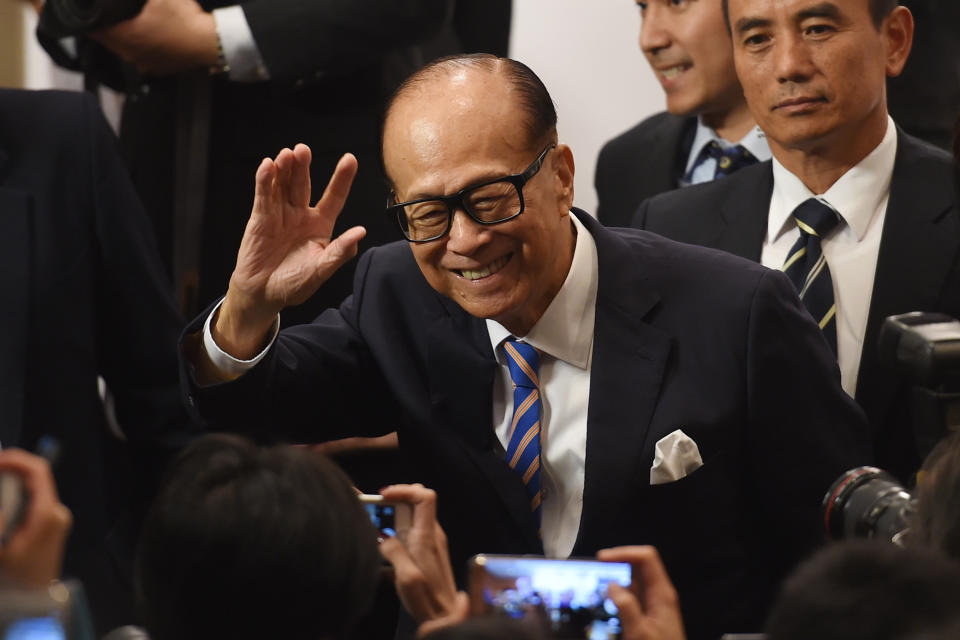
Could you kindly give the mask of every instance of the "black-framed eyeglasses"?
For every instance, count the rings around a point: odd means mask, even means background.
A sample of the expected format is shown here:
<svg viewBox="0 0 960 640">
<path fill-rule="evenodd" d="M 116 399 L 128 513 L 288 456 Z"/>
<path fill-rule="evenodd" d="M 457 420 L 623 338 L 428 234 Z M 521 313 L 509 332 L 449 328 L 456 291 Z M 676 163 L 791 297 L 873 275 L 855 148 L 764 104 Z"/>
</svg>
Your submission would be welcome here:
<svg viewBox="0 0 960 640">
<path fill-rule="evenodd" d="M 524 210 L 523 186 L 538 173 L 548 152 L 557 145 L 550 143 L 522 173 L 514 174 L 469 186 L 454 194 L 447 196 L 432 196 L 395 204 L 388 200 L 387 213 L 395 217 L 405 238 L 410 242 L 423 243 L 442 237 L 450 230 L 454 212 L 460 208 L 473 220 L 480 224 L 491 225 L 507 221 L 520 215 Z"/>
</svg>

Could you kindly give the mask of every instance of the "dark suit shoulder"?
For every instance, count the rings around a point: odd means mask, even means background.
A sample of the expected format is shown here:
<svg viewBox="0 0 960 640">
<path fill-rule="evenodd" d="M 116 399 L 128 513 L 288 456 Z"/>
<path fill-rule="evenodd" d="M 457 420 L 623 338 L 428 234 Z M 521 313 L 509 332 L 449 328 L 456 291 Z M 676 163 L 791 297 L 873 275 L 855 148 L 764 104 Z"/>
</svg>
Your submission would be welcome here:
<svg viewBox="0 0 960 640">
<path fill-rule="evenodd" d="M 95 100 L 87 92 L 54 90 L 39 91 L 12 89 L 0 89 L 0 130 L 3 136 L 0 144 L 13 140 L 29 140 L 35 143 L 45 143 L 49 141 L 62 140 L 65 136 L 69 139 L 75 139 L 77 135 L 77 123 L 91 116 L 91 110 L 98 109 Z"/>
<path fill-rule="evenodd" d="M 696 124 L 696 118 L 681 118 L 663 111 L 648 118 L 607 142 L 600 151 L 596 169 L 595 184 L 599 201 L 597 216 L 606 226 L 628 226 L 633 212 L 638 204 L 650 196 L 676 188 L 685 165 Z"/>
</svg>

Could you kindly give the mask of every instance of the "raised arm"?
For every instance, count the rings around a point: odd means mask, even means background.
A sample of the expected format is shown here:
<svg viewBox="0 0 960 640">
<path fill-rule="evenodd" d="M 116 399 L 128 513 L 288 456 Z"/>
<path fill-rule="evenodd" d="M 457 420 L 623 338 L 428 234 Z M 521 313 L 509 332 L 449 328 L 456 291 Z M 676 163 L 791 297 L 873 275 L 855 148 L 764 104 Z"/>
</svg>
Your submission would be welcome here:
<svg viewBox="0 0 960 640">
<path fill-rule="evenodd" d="M 363 227 L 350 228 L 337 238 L 331 238 L 334 224 L 344 204 L 357 169 L 356 159 L 348 153 L 341 158 L 321 198 L 314 206 L 310 206 L 311 187 L 309 169 L 311 154 L 307 145 L 299 144 L 293 150 L 283 149 L 274 160 L 264 159 L 257 171 L 253 209 L 246 227 L 225 300 L 212 327 L 213 337 L 222 349 L 237 358 L 249 359 L 261 349 L 278 313 L 285 307 L 303 302 L 344 263 L 356 254 L 358 244 L 365 234 Z"/>
</svg>

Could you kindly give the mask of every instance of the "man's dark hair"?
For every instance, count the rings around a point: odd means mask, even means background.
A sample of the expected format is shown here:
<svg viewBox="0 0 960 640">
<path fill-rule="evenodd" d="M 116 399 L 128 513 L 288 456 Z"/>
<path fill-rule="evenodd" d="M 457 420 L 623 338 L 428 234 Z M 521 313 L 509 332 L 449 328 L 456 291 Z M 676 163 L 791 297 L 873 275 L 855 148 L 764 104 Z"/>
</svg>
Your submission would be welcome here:
<svg viewBox="0 0 960 640">
<path fill-rule="evenodd" d="M 917 488 L 917 507 L 911 518 L 908 540 L 914 545 L 935 549 L 960 561 L 960 432 L 955 432 L 943 439 L 928 456 L 924 463 L 922 476 Z"/>
<path fill-rule="evenodd" d="M 137 555 L 136 589 L 145 624 L 152 640 L 249 639 L 278 638 L 312 640 L 338 636 L 370 608 L 380 565 L 374 529 L 344 473 L 322 455 L 307 449 L 284 446 L 261 448 L 238 436 L 214 435 L 201 438 L 187 448 L 175 462 L 146 519 Z"/>
<path fill-rule="evenodd" d="M 509 58 L 500 58 L 491 54 L 477 53 L 444 57 L 430 62 L 410 76 L 400 84 L 389 99 L 381 121 L 380 132 L 381 164 L 383 160 L 383 131 L 393 107 L 399 100 L 428 82 L 448 76 L 460 69 L 477 69 L 500 75 L 508 82 L 517 99 L 517 104 L 525 115 L 525 124 L 528 135 L 527 145 L 538 151 L 548 142 L 556 140 L 557 113 L 552 99 L 540 78 L 525 64 Z M 389 176 L 384 165 L 384 174 Z"/>
<path fill-rule="evenodd" d="M 903 640 L 942 629 L 960 622 L 960 566 L 929 549 L 902 549 L 887 542 L 855 541 L 834 544 L 814 556 L 802 565 L 787 581 L 771 611 L 765 628 L 770 640 Z"/>
<path fill-rule="evenodd" d="M 869 0 L 869 9 L 874 26 L 879 29 L 882 24 L 884 19 L 892 12 L 895 7 L 899 5 L 899 0 Z M 722 9 L 724 17 L 728 30 L 732 32 L 732 26 L 729 17 L 728 0 L 722 0 Z"/>
</svg>

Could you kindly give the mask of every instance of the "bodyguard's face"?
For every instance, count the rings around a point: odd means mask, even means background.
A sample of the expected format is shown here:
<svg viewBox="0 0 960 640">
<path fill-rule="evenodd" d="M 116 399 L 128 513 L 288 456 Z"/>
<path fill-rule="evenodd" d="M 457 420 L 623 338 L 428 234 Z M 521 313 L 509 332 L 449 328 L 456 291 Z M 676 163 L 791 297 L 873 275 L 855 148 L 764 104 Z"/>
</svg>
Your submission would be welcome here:
<svg viewBox="0 0 960 640">
<path fill-rule="evenodd" d="M 477 317 L 494 319 L 520 337 L 532 328 L 563 284 L 571 262 L 574 237 L 569 216 L 573 193 L 573 159 L 568 147 L 561 145 L 546 154 L 541 170 L 523 187 L 524 212 L 516 218 L 494 225 L 480 225 L 459 209 L 454 212 L 450 233 L 433 241 L 410 245 L 420 269 L 431 286 Z M 391 109 L 384 131 L 384 160 L 398 203 L 429 196 L 451 195 L 470 185 L 524 171 L 543 148 L 527 140 L 522 113 L 500 77 L 469 69 L 439 79 L 433 79 L 400 99 Z"/>
<path fill-rule="evenodd" d="M 732 29 L 736 69 L 750 109 L 774 148 L 810 150 L 839 146 L 876 145 L 887 125 L 885 86 L 887 76 L 899 74 L 906 60 L 912 37 L 912 20 L 907 9 L 897 8 L 877 29 L 869 10 L 869 0 L 728 0 L 729 16 Z"/>
<path fill-rule="evenodd" d="M 734 67 L 730 38 L 723 16 L 720 0 L 641 0 L 637 2 L 642 17 L 640 47 L 666 93 L 667 107 L 671 114 L 683 116 L 726 112 L 742 101 L 741 91 Z"/>
</svg>

